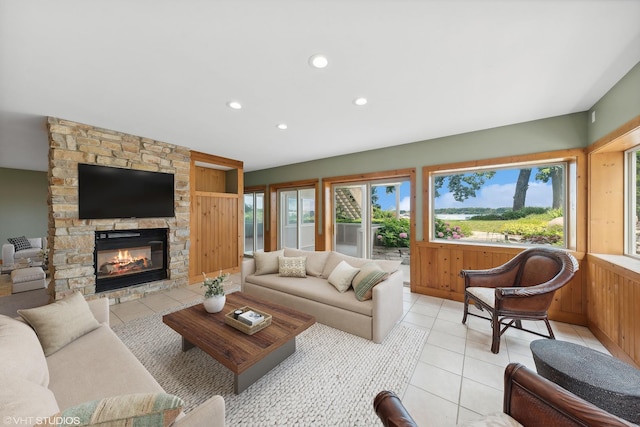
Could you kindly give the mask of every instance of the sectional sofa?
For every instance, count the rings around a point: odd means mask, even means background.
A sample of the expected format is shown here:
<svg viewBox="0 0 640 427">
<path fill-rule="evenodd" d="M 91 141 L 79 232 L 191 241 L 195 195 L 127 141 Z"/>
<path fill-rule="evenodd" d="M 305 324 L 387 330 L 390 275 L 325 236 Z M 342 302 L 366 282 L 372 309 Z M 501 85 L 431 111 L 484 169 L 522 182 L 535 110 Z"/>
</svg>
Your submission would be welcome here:
<svg viewBox="0 0 640 427">
<path fill-rule="evenodd" d="M 403 273 L 399 271 L 400 261 L 362 259 L 331 251 L 308 251 L 286 248 L 278 251 L 268 252 L 256 252 L 253 257 L 244 259 L 242 271 L 242 291 L 249 294 L 311 314 L 320 323 L 381 343 L 402 316 L 403 310 Z"/>
</svg>

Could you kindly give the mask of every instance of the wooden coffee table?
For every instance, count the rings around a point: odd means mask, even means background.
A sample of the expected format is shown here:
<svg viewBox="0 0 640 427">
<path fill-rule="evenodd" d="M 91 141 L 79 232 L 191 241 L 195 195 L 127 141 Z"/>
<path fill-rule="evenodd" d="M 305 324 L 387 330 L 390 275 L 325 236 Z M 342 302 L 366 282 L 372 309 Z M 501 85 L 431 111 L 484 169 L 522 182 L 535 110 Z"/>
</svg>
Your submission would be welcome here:
<svg viewBox="0 0 640 427">
<path fill-rule="evenodd" d="M 226 295 L 226 304 L 222 312 L 211 314 L 206 312 L 202 303 L 163 316 L 163 322 L 182 336 L 182 350 L 186 351 L 194 346 L 198 347 L 234 373 L 234 393 L 239 394 L 296 351 L 295 337 L 315 323 L 313 316 L 239 292 Z M 225 314 L 244 306 L 249 306 L 268 313 L 272 315 L 272 324 L 252 335 L 248 335 L 226 324 L 224 318 Z"/>
</svg>

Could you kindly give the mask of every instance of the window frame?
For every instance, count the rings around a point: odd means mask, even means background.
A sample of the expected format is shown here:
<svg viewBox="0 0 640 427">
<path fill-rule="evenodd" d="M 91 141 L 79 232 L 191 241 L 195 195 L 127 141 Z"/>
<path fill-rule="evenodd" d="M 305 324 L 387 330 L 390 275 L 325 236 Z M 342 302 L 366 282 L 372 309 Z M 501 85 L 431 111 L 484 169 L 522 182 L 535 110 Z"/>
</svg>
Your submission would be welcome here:
<svg viewBox="0 0 640 427">
<path fill-rule="evenodd" d="M 581 239 L 581 231 L 585 225 L 583 218 L 586 211 L 584 204 L 584 190 L 581 184 L 583 178 L 586 174 L 581 170 L 585 167 L 584 154 L 583 150 L 561 150 L 561 151 L 531 154 L 430 166 L 423 167 L 423 190 L 424 194 L 423 203 L 423 240 L 431 245 L 457 245 L 503 247 L 534 247 L 539 245 L 516 243 L 505 243 L 484 241 L 454 240 L 439 239 L 435 237 L 435 221 L 434 184 L 436 176 L 492 170 L 507 169 L 516 169 L 528 166 L 532 167 L 562 163 L 566 165 L 565 176 L 565 242 L 564 249 L 576 251 L 584 245 Z"/>
<path fill-rule="evenodd" d="M 245 188 L 243 194 L 243 217 L 244 219 L 246 205 L 244 202 L 244 198 L 248 195 L 252 196 L 253 204 L 253 245 L 253 250 L 248 252 L 246 245 L 246 238 L 243 238 L 243 252 L 244 256 L 252 256 L 255 251 L 260 249 L 256 249 L 257 224 L 256 217 L 256 207 L 257 195 L 261 193 L 263 204 L 262 210 L 263 214 L 262 223 L 263 228 L 262 241 L 262 249 L 263 251 L 267 239 L 266 234 L 267 216 L 267 208 L 265 204 L 267 199 L 266 188 L 265 186 Z M 246 224 L 243 220 L 243 236 L 245 229 Z"/>
<path fill-rule="evenodd" d="M 624 196 L 624 255 L 640 260 L 640 253 L 636 250 L 637 246 L 637 238 L 635 235 L 637 228 L 637 219 L 636 215 L 638 202 L 637 197 L 637 172 L 638 154 L 640 154 L 640 146 L 634 146 L 624 152 L 624 188 L 623 192 Z"/>
</svg>

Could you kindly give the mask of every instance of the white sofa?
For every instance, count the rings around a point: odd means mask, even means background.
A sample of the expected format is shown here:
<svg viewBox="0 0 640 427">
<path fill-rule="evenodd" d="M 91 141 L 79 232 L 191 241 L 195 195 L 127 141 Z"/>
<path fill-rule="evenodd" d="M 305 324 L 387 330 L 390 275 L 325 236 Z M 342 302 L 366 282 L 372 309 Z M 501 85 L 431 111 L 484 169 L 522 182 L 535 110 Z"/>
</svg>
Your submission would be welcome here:
<svg viewBox="0 0 640 427">
<path fill-rule="evenodd" d="M 3 244 L 2 249 L 2 259 L 3 265 L 12 265 L 20 262 L 20 260 L 25 260 L 29 257 L 32 261 L 43 262 L 42 253 L 42 249 L 47 247 L 47 238 L 36 237 L 38 238 L 27 238 L 32 248 L 15 251 L 17 250 L 14 245 L 10 243 Z"/>
<path fill-rule="evenodd" d="M 281 304 L 315 316 L 318 322 L 373 341 L 380 344 L 402 316 L 403 310 L 403 275 L 399 269 L 400 261 L 373 260 L 351 257 L 336 252 L 320 251 L 305 251 L 286 248 L 280 251 L 254 254 L 254 258 L 244 259 L 242 271 L 242 291 L 275 303 Z M 387 277 L 372 288 L 371 299 L 360 301 L 352 287 L 342 293 L 328 281 L 335 267 L 343 260 L 352 267 L 361 268 L 367 264 L 374 263 L 387 273 Z M 279 257 L 289 258 L 302 257 L 306 259 L 306 277 L 281 277 L 278 269 L 274 270 L 273 260 Z M 256 275 L 256 261 L 262 263 L 260 257 L 270 257 L 271 268 L 264 269 L 260 265 Z"/>
<path fill-rule="evenodd" d="M 2 420 L 15 420 L 7 424 L 34 425 L 38 418 L 49 418 L 63 411 L 61 416 L 71 417 L 78 413 L 78 408 L 86 407 L 85 402 L 98 401 L 111 397 L 120 404 L 116 407 L 117 417 L 129 420 L 129 425 L 139 425 L 131 419 L 135 416 L 155 416 L 159 414 L 138 414 L 126 413 L 150 405 L 136 404 L 139 399 L 171 399 L 175 404 L 170 409 L 154 407 L 156 411 L 162 409 L 163 424 L 154 422 L 140 425 L 207 426 L 225 427 L 225 406 L 222 396 L 213 396 L 186 415 L 181 411 L 182 403 L 178 398 L 166 394 L 158 383 L 109 327 L 109 300 L 105 298 L 85 302 L 81 294 L 76 293 L 56 303 L 20 312 L 34 328 L 20 320 L 0 315 L 0 415 Z M 55 346 L 65 343 L 54 334 L 62 329 L 56 323 L 57 319 L 67 325 L 64 330 L 76 335 L 82 332 L 76 325 L 87 324 L 93 329 L 55 350 Z M 108 402 L 101 406 L 95 412 L 105 417 L 111 416 Z M 39 323 L 31 310 L 51 309 L 55 311 L 41 311 L 37 313 L 45 322 Z M 70 309 L 59 315 L 61 306 L 54 305 L 64 303 L 79 310 Z M 65 425 L 79 424 L 75 421 Z"/>
</svg>

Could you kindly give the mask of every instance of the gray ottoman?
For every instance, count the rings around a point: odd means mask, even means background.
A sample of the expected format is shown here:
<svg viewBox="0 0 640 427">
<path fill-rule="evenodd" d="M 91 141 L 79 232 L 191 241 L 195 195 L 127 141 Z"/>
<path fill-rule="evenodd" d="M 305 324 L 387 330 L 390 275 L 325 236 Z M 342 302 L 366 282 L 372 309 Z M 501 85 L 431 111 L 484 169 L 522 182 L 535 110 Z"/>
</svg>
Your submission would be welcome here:
<svg viewBox="0 0 640 427">
<path fill-rule="evenodd" d="M 16 293 L 45 288 L 46 286 L 46 275 L 41 267 L 28 267 L 14 270 L 11 272 L 12 288 L 12 293 Z"/>
<path fill-rule="evenodd" d="M 552 340 L 537 340 L 531 342 L 530 346 L 538 374 L 568 390 L 587 401 L 619 417 L 634 423 L 640 423 L 640 370 L 613 357 L 584 346 L 564 341 Z"/>
</svg>

